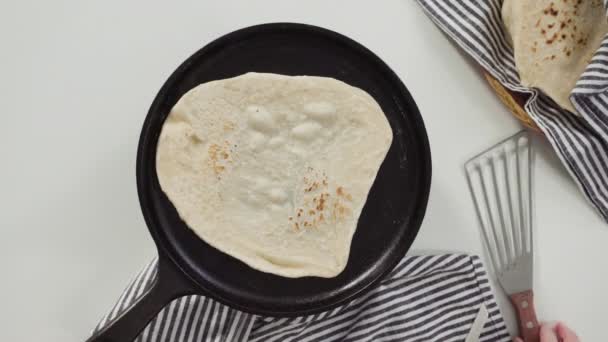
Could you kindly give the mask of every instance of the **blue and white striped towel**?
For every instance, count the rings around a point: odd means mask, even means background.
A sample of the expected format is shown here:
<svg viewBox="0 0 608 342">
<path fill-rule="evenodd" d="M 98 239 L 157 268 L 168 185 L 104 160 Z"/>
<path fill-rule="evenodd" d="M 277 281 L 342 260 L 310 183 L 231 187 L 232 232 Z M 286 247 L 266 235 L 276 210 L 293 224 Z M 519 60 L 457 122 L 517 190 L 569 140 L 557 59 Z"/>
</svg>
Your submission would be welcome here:
<svg viewBox="0 0 608 342">
<path fill-rule="evenodd" d="M 512 91 L 531 94 L 524 108 L 545 134 L 565 166 L 585 195 L 604 219 L 608 222 L 608 37 L 605 38 L 571 93 L 571 100 L 582 117 L 575 116 L 560 108 L 549 98 L 537 90 L 524 87 L 520 84 L 515 65 L 512 49 L 504 35 L 501 14 L 502 0 L 417 0 L 429 17 L 451 38 L 495 78 Z M 608 9 L 608 0 L 604 4 Z"/>
<path fill-rule="evenodd" d="M 447 254 L 431 256 L 408 256 L 372 291 L 345 305 L 319 314 L 295 318 L 276 318 L 256 316 L 237 311 L 203 296 L 187 296 L 175 300 L 163 309 L 149 324 L 136 340 L 140 342 L 149 341 L 178 341 L 183 342 L 206 341 L 287 341 L 425 341 L 464 341 L 468 334 L 482 305 L 487 309 L 488 319 L 481 330 L 479 341 L 511 341 L 482 264 L 478 257 L 459 254 Z M 157 261 L 153 261 L 136 276 L 115 305 L 94 330 L 102 328 L 138 298 L 154 280 Z"/>
</svg>

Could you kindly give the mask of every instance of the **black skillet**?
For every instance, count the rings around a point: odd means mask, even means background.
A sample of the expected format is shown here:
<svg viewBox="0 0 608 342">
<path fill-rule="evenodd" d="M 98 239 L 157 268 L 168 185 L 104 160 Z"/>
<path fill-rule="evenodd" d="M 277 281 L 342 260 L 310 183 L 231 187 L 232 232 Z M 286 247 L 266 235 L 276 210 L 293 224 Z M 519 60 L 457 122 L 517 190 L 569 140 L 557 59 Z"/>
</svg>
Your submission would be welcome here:
<svg viewBox="0 0 608 342">
<path fill-rule="evenodd" d="M 267 316 L 295 316 L 316 313 L 338 306 L 369 290 L 400 261 L 414 240 L 426 210 L 431 178 L 431 160 L 428 140 L 423 121 L 411 96 L 394 72 L 373 53 L 353 40 L 332 31 L 303 24 L 275 23 L 250 27 L 230 33 L 210 43 L 186 60 L 168 79 L 154 100 L 143 125 L 137 155 L 137 187 L 144 218 L 158 249 L 159 269 L 157 280 L 145 296 L 104 329 L 92 337 L 90 341 L 131 341 L 164 306 L 177 297 L 193 294 L 205 295 L 239 310 Z M 155 156 L 159 132 L 171 108 L 184 93 L 201 83 L 236 76 L 251 71 L 295 75 L 311 75 L 331 77 L 368 91 L 381 106 L 393 130 L 393 143 L 373 185 L 356 229 L 347 266 L 337 277 L 328 279 L 315 277 L 291 279 L 257 271 L 239 261 L 211 247 L 199 238 L 185 225 L 159 186 L 155 168 Z"/>
</svg>

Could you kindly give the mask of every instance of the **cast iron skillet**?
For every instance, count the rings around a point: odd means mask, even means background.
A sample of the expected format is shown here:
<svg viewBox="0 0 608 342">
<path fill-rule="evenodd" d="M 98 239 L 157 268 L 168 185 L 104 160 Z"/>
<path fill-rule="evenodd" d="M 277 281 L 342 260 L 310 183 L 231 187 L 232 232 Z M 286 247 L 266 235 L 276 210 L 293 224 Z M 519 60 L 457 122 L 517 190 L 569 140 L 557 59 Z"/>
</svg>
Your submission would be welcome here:
<svg viewBox="0 0 608 342">
<path fill-rule="evenodd" d="M 431 160 L 428 140 L 422 118 L 410 94 L 394 72 L 373 53 L 353 40 L 332 31 L 303 24 L 275 23 L 250 27 L 230 33 L 210 43 L 185 61 L 168 79 L 154 100 L 143 125 L 137 155 L 137 183 L 140 202 L 145 220 L 158 249 L 159 269 L 157 280 L 145 296 L 107 327 L 92 337 L 90 341 L 131 341 L 164 306 L 177 297 L 192 294 L 205 295 L 239 310 L 267 316 L 294 316 L 316 313 L 335 307 L 352 299 L 370 289 L 400 261 L 414 240 L 426 210 L 431 178 Z M 155 153 L 161 127 L 171 108 L 184 93 L 201 83 L 236 76 L 250 71 L 297 75 L 315 75 L 335 78 L 367 91 L 381 106 L 393 130 L 393 143 L 374 183 L 358 223 L 346 269 L 337 277 L 329 279 L 314 277 L 292 279 L 256 271 L 238 260 L 216 250 L 197 237 L 183 222 L 159 186 L 155 168 Z"/>
</svg>

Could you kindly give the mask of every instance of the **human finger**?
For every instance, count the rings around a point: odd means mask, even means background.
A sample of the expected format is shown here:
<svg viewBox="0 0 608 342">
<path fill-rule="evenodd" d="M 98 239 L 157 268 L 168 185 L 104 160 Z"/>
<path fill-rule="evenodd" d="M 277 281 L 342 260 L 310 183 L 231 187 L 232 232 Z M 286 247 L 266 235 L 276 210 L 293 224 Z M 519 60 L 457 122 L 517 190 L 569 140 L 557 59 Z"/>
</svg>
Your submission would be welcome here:
<svg viewBox="0 0 608 342">
<path fill-rule="evenodd" d="M 560 322 L 556 325 L 555 330 L 559 338 L 560 338 L 565 342 L 580 342 L 579 338 L 578 337 L 575 332 L 568 328 L 564 323 Z"/>
</svg>

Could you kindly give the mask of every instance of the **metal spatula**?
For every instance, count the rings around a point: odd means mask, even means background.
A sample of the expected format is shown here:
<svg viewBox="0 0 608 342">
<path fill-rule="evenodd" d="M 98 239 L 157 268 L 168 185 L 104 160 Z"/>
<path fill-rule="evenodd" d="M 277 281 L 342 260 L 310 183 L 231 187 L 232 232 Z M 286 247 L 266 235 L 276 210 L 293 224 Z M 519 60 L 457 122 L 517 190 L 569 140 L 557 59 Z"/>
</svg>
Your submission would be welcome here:
<svg viewBox="0 0 608 342">
<path fill-rule="evenodd" d="M 528 133 L 523 131 L 505 140 L 475 157 L 464 165 L 470 189 L 480 223 L 483 238 L 499 282 L 509 297 L 518 314 L 520 333 L 525 342 L 539 341 L 539 325 L 536 317 L 533 299 L 533 152 Z"/>
</svg>

